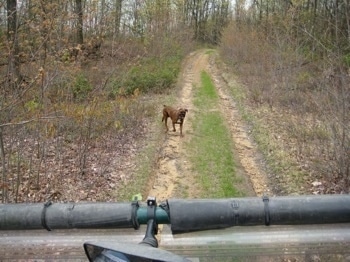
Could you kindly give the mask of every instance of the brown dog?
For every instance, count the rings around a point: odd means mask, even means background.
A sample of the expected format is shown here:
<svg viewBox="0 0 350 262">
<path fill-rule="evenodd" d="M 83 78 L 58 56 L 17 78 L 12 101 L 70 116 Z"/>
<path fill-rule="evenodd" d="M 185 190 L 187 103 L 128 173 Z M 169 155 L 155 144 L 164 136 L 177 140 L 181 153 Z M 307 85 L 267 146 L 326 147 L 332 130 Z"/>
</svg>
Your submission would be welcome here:
<svg viewBox="0 0 350 262">
<path fill-rule="evenodd" d="M 174 132 L 176 131 L 175 126 L 175 124 L 179 124 L 180 126 L 180 135 L 182 138 L 182 130 L 183 124 L 186 114 L 188 111 L 187 109 L 183 108 L 175 109 L 169 106 L 164 105 L 163 112 L 162 122 L 165 121 L 166 132 L 167 131 L 168 131 L 167 121 L 168 117 L 170 117 L 172 121 L 173 130 Z"/>
</svg>

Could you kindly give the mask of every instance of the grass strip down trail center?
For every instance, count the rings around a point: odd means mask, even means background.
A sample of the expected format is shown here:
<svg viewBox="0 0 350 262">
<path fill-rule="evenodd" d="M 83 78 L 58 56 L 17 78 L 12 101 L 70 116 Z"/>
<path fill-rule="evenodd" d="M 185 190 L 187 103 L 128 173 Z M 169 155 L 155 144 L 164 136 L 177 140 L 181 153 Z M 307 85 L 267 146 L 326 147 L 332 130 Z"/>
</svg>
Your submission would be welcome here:
<svg viewBox="0 0 350 262">
<path fill-rule="evenodd" d="M 197 182 L 202 189 L 201 198 L 213 198 L 236 197 L 246 195 L 236 185 L 240 183 L 240 179 L 236 175 L 236 167 L 233 149 L 234 145 L 230 137 L 229 129 L 226 127 L 224 119 L 218 107 L 219 98 L 210 76 L 206 71 L 201 71 L 201 83 L 199 88 L 194 88 L 194 98 L 193 102 L 196 109 L 194 120 L 195 123 L 193 132 L 196 133 L 186 146 L 191 153 L 190 158 Z"/>
</svg>

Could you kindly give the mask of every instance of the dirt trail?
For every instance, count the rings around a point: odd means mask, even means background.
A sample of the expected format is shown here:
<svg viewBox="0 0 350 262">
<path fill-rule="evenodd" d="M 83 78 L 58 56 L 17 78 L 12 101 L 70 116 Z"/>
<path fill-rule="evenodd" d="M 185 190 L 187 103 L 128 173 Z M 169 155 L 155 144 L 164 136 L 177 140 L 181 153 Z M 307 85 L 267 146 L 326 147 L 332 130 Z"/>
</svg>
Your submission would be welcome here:
<svg viewBox="0 0 350 262">
<path fill-rule="evenodd" d="M 179 107 L 184 107 L 189 110 L 185 120 L 183 134 L 184 132 L 184 137 L 180 137 L 179 131 L 173 132 L 169 131 L 167 134 L 159 156 L 158 167 L 156 171 L 154 184 L 149 194 L 151 196 L 156 196 L 159 202 L 175 196 L 185 195 L 190 198 L 195 198 L 198 191 L 190 171 L 191 169 L 190 163 L 187 160 L 186 154 L 183 149 L 183 143 L 189 140 L 193 134 L 191 121 L 192 119 L 191 113 L 194 108 L 192 101 L 192 91 L 194 86 L 198 85 L 200 74 L 206 64 L 206 57 L 200 53 L 191 53 L 186 60 L 180 77 L 179 84 L 182 87 L 178 95 L 177 104 L 172 106 Z"/>
<path fill-rule="evenodd" d="M 258 156 L 255 146 L 251 141 L 244 123 L 240 116 L 233 100 L 227 93 L 227 85 L 210 55 L 204 50 L 191 53 L 185 62 L 179 83 L 181 87 L 178 97 L 176 106 L 181 106 L 186 107 L 189 111 L 186 117 L 184 125 L 184 137 L 181 138 L 178 131 L 165 134 L 164 142 L 159 155 L 153 186 L 149 193 L 150 196 L 156 196 L 159 202 L 174 197 L 197 198 L 199 190 L 194 181 L 190 164 L 187 159 L 183 146 L 194 135 L 192 125 L 193 112 L 196 110 L 192 102 L 192 97 L 193 89 L 200 85 L 200 74 L 204 70 L 210 74 L 215 85 L 220 98 L 219 108 L 226 121 L 236 148 L 237 156 L 236 161 L 241 168 L 240 173 L 247 178 L 251 186 L 249 195 L 255 195 L 260 196 L 267 193 L 271 193 L 268 187 L 268 183 L 261 164 L 256 156 Z"/>
</svg>

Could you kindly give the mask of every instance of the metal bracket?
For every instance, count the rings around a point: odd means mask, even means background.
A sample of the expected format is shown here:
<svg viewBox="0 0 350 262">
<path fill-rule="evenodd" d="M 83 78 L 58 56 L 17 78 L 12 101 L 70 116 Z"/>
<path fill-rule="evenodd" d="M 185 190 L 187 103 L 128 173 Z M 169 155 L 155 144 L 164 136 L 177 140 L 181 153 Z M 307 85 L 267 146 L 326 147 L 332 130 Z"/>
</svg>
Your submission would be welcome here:
<svg viewBox="0 0 350 262">
<path fill-rule="evenodd" d="M 144 244 L 153 247 L 158 247 L 158 241 L 155 236 L 157 233 L 158 229 L 158 225 L 156 219 L 156 205 L 157 207 L 156 198 L 154 197 L 148 197 L 147 200 L 147 226 L 146 233 L 144 238 L 140 244 Z"/>
<path fill-rule="evenodd" d="M 43 209 L 41 215 L 41 223 L 44 228 L 48 231 L 52 231 L 51 230 L 47 224 L 46 221 L 46 213 L 47 209 L 51 204 L 52 206 L 52 202 L 50 200 L 45 203 L 44 204 Z"/>
<path fill-rule="evenodd" d="M 138 201 L 133 201 L 132 204 L 132 223 L 134 227 L 135 230 L 138 230 L 140 226 L 140 225 L 137 218 L 137 211 L 139 207 L 139 205 Z"/>
<path fill-rule="evenodd" d="M 262 199 L 263 199 L 264 204 L 265 218 L 265 225 L 268 226 L 270 225 L 270 215 L 269 204 L 268 206 L 269 202 L 269 197 L 264 195 Z"/>
</svg>

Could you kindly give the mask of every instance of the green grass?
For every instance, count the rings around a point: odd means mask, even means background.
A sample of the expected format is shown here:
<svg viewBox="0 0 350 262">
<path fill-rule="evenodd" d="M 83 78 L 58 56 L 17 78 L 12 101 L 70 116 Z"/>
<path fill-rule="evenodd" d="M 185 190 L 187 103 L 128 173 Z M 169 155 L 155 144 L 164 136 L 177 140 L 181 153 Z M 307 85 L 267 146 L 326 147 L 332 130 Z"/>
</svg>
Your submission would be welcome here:
<svg viewBox="0 0 350 262">
<path fill-rule="evenodd" d="M 206 51 L 205 54 L 210 55 L 214 54 L 216 51 L 214 49 L 210 49 Z"/>
<path fill-rule="evenodd" d="M 194 170 L 197 175 L 196 179 L 201 186 L 203 194 L 201 197 L 211 197 L 215 198 L 241 196 L 243 195 L 234 185 L 239 182 L 235 174 L 235 166 L 233 153 L 232 149 L 233 147 L 229 132 L 225 124 L 222 116 L 217 108 L 219 102 L 217 93 L 210 77 L 206 72 L 202 72 L 201 77 L 201 85 L 195 94 L 194 103 L 199 110 L 195 115 L 195 120 L 194 133 L 201 135 L 193 138 L 187 146 L 191 153 L 190 159 Z"/>
</svg>

